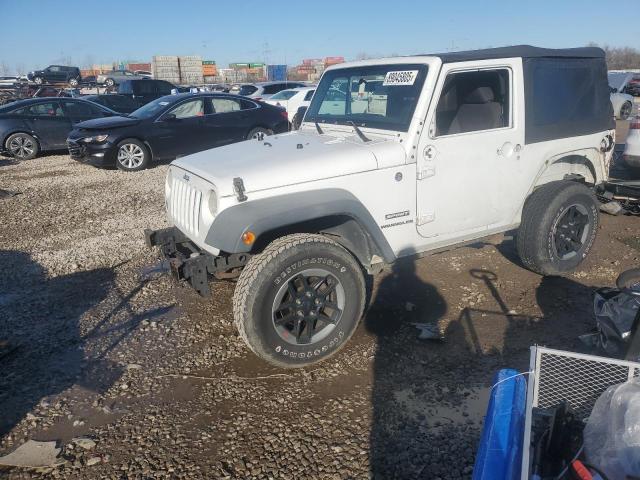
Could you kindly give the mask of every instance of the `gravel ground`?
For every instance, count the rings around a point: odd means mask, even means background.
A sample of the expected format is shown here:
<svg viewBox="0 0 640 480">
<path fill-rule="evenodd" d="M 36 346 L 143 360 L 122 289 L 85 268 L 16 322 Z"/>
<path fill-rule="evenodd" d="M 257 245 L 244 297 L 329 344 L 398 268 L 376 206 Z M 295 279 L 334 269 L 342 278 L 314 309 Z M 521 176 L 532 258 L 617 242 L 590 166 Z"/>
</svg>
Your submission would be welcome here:
<svg viewBox="0 0 640 480">
<path fill-rule="evenodd" d="M 512 240 L 497 236 L 472 246 L 398 265 L 374 279 L 371 307 L 351 342 L 333 359 L 307 369 L 287 371 L 271 367 L 253 356 L 237 335 L 232 322 L 232 282 L 216 283 L 213 300 L 205 300 L 166 277 L 157 253 L 144 248 L 142 229 L 165 227 L 162 194 L 166 165 L 131 174 L 79 165 L 64 155 L 50 155 L 20 164 L 0 157 L 0 188 L 22 192 L 0 201 L 0 340 L 8 343 L 0 351 L 0 454 L 8 453 L 29 439 L 60 441 L 66 464 L 48 471 L 0 470 L 7 478 L 184 478 L 469 479 L 493 374 L 501 367 L 527 368 L 529 346 L 536 343 L 562 348 L 577 348 L 576 336 L 591 329 L 593 288 L 612 284 L 620 271 L 640 264 L 639 218 L 604 216 L 594 250 L 580 270 L 565 278 L 542 278 L 519 267 Z M 418 340 L 413 322 L 438 322 L 446 338 L 439 343 Z M 77 437 L 91 438 L 94 442 L 72 442 Z"/>
</svg>

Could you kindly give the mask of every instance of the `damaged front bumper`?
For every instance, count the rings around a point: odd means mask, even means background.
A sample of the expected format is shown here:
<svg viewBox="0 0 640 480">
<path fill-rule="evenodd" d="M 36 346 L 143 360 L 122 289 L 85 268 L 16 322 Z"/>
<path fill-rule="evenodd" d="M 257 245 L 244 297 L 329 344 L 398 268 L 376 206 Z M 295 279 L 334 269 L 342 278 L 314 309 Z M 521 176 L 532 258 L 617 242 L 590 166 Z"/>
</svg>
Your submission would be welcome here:
<svg viewBox="0 0 640 480">
<path fill-rule="evenodd" d="M 212 293 L 209 284 L 209 277 L 235 269 L 243 267 L 251 256 L 247 253 L 235 254 L 227 254 L 222 252 L 218 255 L 213 255 L 201 249 L 176 227 L 171 227 L 166 229 L 154 230 L 144 230 L 146 246 L 150 248 L 156 246 L 160 247 L 163 256 L 168 260 L 172 274 L 178 281 L 187 281 L 201 296 L 208 296 Z"/>
</svg>

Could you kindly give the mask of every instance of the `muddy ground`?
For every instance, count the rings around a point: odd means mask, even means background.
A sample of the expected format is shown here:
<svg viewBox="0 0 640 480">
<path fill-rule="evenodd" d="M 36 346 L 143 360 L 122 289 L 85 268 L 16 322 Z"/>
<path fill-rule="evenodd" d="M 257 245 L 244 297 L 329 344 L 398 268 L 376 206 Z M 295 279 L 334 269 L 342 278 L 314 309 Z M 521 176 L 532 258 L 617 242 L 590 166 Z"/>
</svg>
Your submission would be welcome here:
<svg viewBox="0 0 640 480">
<path fill-rule="evenodd" d="M 520 267 L 512 240 L 499 235 L 472 246 L 398 265 L 374 279 L 371 308 L 350 343 L 329 361 L 303 370 L 287 371 L 274 368 L 257 359 L 244 345 L 233 328 L 231 302 L 234 282 L 216 283 L 213 300 L 205 300 L 165 276 L 156 252 L 144 248 L 142 229 L 164 227 L 163 186 L 166 164 L 134 174 L 95 169 L 72 161 L 67 155 L 51 155 L 21 163 L 0 157 L 0 188 L 21 193 L 0 201 L 0 342 L 0 454 L 8 453 L 29 439 L 60 441 L 66 463 L 54 469 L 37 472 L 16 469 L 0 471 L 7 478 L 180 478 L 469 479 L 493 375 L 501 367 L 527 369 L 530 345 L 539 344 L 565 349 L 579 348 L 577 336 L 593 327 L 592 295 L 595 288 L 612 284 L 620 271 L 640 264 L 640 217 L 604 215 L 594 250 L 577 272 L 564 278 L 543 278 Z M 444 332 L 444 342 L 419 341 L 414 322 L 436 322 Z M 71 440 L 79 436 L 95 440 L 84 448 Z"/>
</svg>

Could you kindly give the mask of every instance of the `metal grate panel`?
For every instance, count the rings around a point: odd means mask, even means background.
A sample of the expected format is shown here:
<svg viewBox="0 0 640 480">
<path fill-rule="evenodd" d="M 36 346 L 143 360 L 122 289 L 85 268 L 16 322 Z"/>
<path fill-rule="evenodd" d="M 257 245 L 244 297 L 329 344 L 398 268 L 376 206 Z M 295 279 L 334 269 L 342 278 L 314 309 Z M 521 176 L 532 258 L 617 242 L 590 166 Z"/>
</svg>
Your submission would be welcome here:
<svg viewBox="0 0 640 480">
<path fill-rule="evenodd" d="M 564 400 L 568 402 L 579 417 L 587 419 L 600 395 L 611 386 L 625 382 L 632 378 L 640 376 L 640 363 L 550 349 L 542 347 L 531 347 L 531 358 L 528 385 L 521 477 L 522 480 L 530 479 L 531 459 L 530 443 L 531 439 L 532 407 L 552 407 Z"/>
<path fill-rule="evenodd" d="M 200 229 L 200 212 L 202 197 L 202 192 L 197 189 L 180 178 L 173 177 L 172 186 L 170 196 L 169 210 L 174 223 L 184 232 L 188 234 L 199 235 Z"/>
<path fill-rule="evenodd" d="M 535 375 L 534 406 L 545 408 L 554 406 L 563 401 L 567 401 L 579 417 L 584 418 L 588 417 L 596 401 L 605 390 L 612 385 L 625 382 L 634 375 L 636 369 L 628 365 L 611 362 L 604 358 L 591 356 L 541 350 L 539 354 Z"/>
</svg>

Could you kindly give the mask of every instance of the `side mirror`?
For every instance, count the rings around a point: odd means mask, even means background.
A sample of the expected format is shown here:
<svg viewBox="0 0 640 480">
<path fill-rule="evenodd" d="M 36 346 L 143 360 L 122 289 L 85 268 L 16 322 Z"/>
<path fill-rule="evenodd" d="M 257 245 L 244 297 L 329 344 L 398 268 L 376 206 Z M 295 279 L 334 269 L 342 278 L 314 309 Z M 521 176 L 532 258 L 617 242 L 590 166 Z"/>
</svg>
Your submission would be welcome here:
<svg viewBox="0 0 640 480">
<path fill-rule="evenodd" d="M 169 113 L 165 115 L 164 115 L 162 119 L 164 121 L 173 122 L 171 121 L 176 121 L 177 119 L 176 115 L 173 113 Z"/>
</svg>

